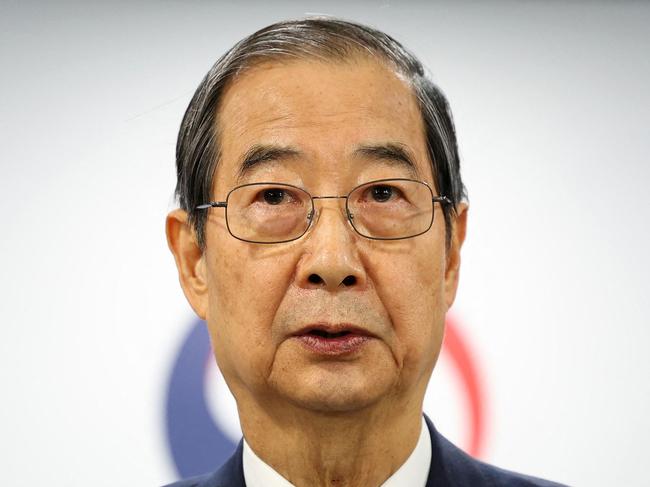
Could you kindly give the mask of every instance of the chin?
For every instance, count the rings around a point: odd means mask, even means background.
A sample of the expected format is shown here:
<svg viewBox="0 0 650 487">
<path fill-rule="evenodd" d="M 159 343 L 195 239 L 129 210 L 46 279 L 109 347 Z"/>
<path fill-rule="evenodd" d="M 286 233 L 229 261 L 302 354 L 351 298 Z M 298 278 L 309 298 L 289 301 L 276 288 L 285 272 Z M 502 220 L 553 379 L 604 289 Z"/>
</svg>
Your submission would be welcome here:
<svg viewBox="0 0 650 487">
<path fill-rule="evenodd" d="M 352 377 L 338 376 L 332 377 L 325 373 L 325 376 L 296 378 L 289 387 L 282 387 L 282 384 L 277 384 L 279 393 L 285 397 L 287 401 L 300 408 L 316 412 L 327 413 L 340 413 L 357 411 L 368 408 L 385 398 L 391 396 L 394 383 L 383 378 L 373 378 L 367 377 L 362 380 L 356 380 Z"/>
<path fill-rule="evenodd" d="M 324 397 L 294 397 L 289 399 L 296 406 L 309 411 L 324 413 L 342 413 L 358 411 L 366 408 L 377 402 L 377 398 L 371 398 L 361 394 L 353 396 L 347 396 L 339 394 L 334 396 Z"/>
</svg>

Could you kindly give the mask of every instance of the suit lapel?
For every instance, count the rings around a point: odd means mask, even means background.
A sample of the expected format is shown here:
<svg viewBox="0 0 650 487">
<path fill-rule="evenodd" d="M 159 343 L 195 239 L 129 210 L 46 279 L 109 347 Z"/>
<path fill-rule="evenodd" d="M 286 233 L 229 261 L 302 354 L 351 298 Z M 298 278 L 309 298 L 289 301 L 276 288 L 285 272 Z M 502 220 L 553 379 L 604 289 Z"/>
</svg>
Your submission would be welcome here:
<svg viewBox="0 0 650 487">
<path fill-rule="evenodd" d="M 243 470 L 243 440 L 240 441 L 236 449 L 230 458 L 212 475 L 196 487 L 246 487 Z"/>
<path fill-rule="evenodd" d="M 440 441 L 439 434 L 436 430 L 433 424 L 426 414 L 424 416 L 429 432 L 431 440 L 431 460 L 426 487 L 446 487 L 452 485 L 449 480 L 443 462 L 443 457 L 440 445 Z"/>
</svg>

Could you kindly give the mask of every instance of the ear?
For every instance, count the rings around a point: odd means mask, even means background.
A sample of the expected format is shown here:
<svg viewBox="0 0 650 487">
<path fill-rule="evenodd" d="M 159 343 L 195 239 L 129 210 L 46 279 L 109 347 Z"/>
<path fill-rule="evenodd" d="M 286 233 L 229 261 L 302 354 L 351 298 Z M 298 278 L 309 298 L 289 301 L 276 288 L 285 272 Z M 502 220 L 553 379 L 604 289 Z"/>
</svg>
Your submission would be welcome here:
<svg viewBox="0 0 650 487">
<path fill-rule="evenodd" d="M 184 210 L 178 209 L 169 213 L 166 219 L 166 231 L 168 246 L 174 256 L 179 275 L 179 280 L 184 293 L 191 306 L 198 316 L 205 320 L 206 319 L 208 299 L 205 261 L 197 240 L 194 228 L 189 223 L 187 214 Z"/>
<path fill-rule="evenodd" d="M 460 251 L 465 239 L 466 231 L 468 208 L 468 204 L 463 202 L 457 205 L 457 210 L 456 215 L 452 223 L 451 234 L 451 240 L 447 254 L 447 259 L 445 277 L 445 297 L 448 310 L 451 307 L 455 299 L 457 289 L 459 280 L 460 260 Z"/>
</svg>

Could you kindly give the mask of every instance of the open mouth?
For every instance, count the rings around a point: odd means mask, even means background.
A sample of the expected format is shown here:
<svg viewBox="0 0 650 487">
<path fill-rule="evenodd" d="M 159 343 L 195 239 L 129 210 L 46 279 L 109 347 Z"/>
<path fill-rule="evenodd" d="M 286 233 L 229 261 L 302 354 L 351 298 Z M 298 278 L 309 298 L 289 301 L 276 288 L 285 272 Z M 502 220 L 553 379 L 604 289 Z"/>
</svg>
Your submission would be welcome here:
<svg viewBox="0 0 650 487">
<path fill-rule="evenodd" d="M 351 334 L 351 332 L 346 330 L 338 332 L 332 333 L 322 330 L 312 330 L 307 333 L 307 334 L 316 336 L 328 339 L 335 338 L 343 337 Z"/>
<path fill-rule="evenodd" d="M 368 333 L 361 329 L 357 329 L 352 326 L 343 328 L 340 326 L 327 329 L 321 327 L 307 328 L 300 331 L 296 337 L 306 349 L 313 353 L 321 355 L 338 355 L 349 354 L 359 351 L 365 343 L 373 338 Z"/>
</svg>

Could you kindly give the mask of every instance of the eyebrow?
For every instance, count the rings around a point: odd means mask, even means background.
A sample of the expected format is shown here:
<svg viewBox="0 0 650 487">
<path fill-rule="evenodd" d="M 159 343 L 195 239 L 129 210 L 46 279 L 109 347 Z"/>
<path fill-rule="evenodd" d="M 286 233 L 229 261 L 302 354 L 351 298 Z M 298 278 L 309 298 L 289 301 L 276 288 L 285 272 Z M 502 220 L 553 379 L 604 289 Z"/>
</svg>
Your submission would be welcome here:
<svg viewBox="0 0 650 487">
<path fill-rule="evenodd" d="M 265 163 L 281 161 L 287 159 L 295 159 L 303 154 L 299 151 L 291 147 L 272 145 L 264 145 L 256 144 L 247 150 L 242 159 L 238 171 L 237 180 L 240 181 L 252 172 L 254 168 Z"/>
<path fill-rule="evenodd" d="M 397 143 L 386 143 L 384 144 L 362 145 L 354 151 L 354 155 L 365 158 L 377 161 L 384 161 L 404 167 L 414 176 L 419 177 L 419 172 L 413 156 L 409 149 L 405 145 Z"/>
<path fill-rule="evenodd" d="M 267 144 L 257 144 L 249 148 L 242 157 L 236 181 L 240 182 L 258 167 L 266 163 L 277 162 L 288 159 L 295 159 L 301 157 L 304 153 L 292 147 Z M 402 144 L 397 143 L 364 144 L 354 150 L 353 156 L 381 162 L 388 162 L 405 168 L 417 178 L 419 174 L 415 159 L 408 148 Z"/>
</svg>

